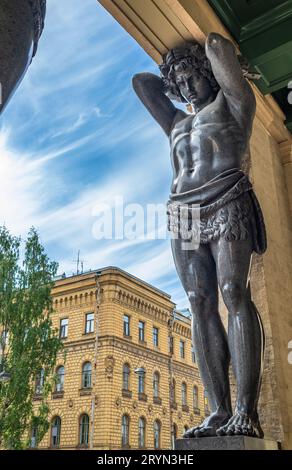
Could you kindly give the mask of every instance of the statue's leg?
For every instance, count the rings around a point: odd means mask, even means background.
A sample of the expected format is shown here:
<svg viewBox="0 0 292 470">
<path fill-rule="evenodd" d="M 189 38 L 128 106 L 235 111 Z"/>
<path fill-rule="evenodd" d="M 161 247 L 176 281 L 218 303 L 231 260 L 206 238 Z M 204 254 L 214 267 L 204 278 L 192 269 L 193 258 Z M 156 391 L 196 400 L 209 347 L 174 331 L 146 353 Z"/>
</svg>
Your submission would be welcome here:
<svg viewBox="0 0 292 470">
<path fill-rule="evenodd" d="M 226 333 L 220 318 L 218 310 L 218 286 L 216 274 L 216 267 L 210 249 L 207 245 L 200 245 L 197 250 L 185 250 L 182 239 L 173 239 L 172 244 L 173 255 L 178 274 L 190 301 L 193 316 L 192 321 L 192 329 L 194 346 L 201 377 L 209 398 L 212 414 L 204 421 L 202 425 L 187 431 L 183 437 L 215 436 L 218 428 L 228 421 L 232 414 L 228 375 L 229 364 L 230 358 L 228 348 Z"/>
<path fill-rule="evenodd" d="M 251 239 L 229 242 L 221 238 L 210 245 L 216 264 L 218 281 L 224 302 L 229 312 L 228 325 L 228 341 L 232 364 L 237 384 L 237 396 L 235 414 L 227 424 L 216 432 L 221 435 L 243 434 L 253 436 L 261 436 L 261 429 L 258 422 L 257 407 L 260 387 L 263 359 L 263 331 L 255 305 L 251 301 L 249 278 L 252 250 L 252 244 Z"/>
</svg>

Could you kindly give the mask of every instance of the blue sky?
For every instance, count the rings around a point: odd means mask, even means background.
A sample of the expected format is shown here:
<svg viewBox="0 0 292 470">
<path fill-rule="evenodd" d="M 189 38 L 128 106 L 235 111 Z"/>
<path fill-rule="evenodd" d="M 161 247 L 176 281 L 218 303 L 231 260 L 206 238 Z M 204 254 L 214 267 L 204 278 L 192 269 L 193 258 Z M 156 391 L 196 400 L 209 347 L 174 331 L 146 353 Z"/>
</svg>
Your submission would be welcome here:
<svg viewBox="0 0 292 470">
<path fill-rule="evenodd" d="M 189 304 L 177 277 L 172 258 L 169 240 L 98 240 L 93 236 L 98 208 L 102 202 L 112 206 L 117 196 L 123 197 L 125 204 L 164 204 L 167 200 L 172 176 L 167 138 L 140 103 L 131 86 L 131 76 L 140 71 L 158 72 L 156 65 L 135 42 L 95 0 L 48 0 L 46 24 L 37 55 L 26 76 L 3 115 L 0 130 L 0 194 L 1 220 L 14 233 L 24 236 L 32 224 L 37 228 L 50 257 L 58 261 L 60 273 L 72 274 L 76 269 L 74 261 L 80 248 L 85 270 L 111 265 L 116 265 L 168 292 L 181 309 Z"/>
</svg>

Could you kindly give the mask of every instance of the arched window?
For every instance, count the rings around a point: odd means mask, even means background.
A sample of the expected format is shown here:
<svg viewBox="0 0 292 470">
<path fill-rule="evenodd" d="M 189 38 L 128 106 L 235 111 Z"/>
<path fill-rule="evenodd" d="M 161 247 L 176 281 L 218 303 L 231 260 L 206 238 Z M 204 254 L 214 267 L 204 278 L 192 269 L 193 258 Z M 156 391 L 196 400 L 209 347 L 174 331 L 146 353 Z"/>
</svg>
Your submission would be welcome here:
<svg viewBox="0 0 292 470">
<path fill-rule="evenodd" d="M 65 371 L 64 366 L 59 366 L 56 371 L 57 377 L 56 388 L 56 392 L 62 392 L 64 389 L 64 379 Z"/>
<path fill-rule="evenodd" d="M 89 362 L 87 362 L 83 364 L 82 369 L 82 388 L 90 388 L 91 386 L 92 367 L 91 363 Z"/>
<path fill-rule="evenodd" d="M 155 419 L 154 426 L 154 449 L 159 449 L 161 446 L 160 442 L 161 440 L 161 425 L 160 421 L 156 420 Z"/>
<path fill-rule="evenodd" d="M 41 394 L 43 389 L 44 383 L 44 369 L 41 369 L 37 375 L 36 377 L 35 388 L 35 393 L 37 394 Z"/>
<path fill-rule="evenodd" d="M 122 420 L 122 447 L 129 446 L 129 435 L 130 419 L 128 415 L 123 415 Z"/>
<path fill-rule="evenodd" d="M 142 368 L 138 375 L 138 393 L 140 394 L 144 394 L 145 392 L 145 376 L 146 374 L 144 369 Z"/>
<path fill-rule="evenodd" d="M 159 390 L 160 380 L 160 376 L 158 372 L 155 372 L 153 376 L 153 394 L 154 398 L 158 398 L 159 396 Z"/>
<path fill-rule="evenodd" d="M 198 408 L 198 387 L 195 385 L 193 388 L 193 406 L 194 408 Z"/>
<path fill-rule="evenodd" d="M 79 425 L 79 444 L 81 445 L 88 446 L 89 440 L 89 416 L 86 414 L 84 414 L 80 416 Z"/>
<path fill-rule="evenodd" d="M 51 446 L 54 447 L 59 447 L 60 443 L 61 427 L 61 418 L 58 416 L 57 416 L 52 420 L 51 427 Z"/>
<path fill-rule="evenodd" d="M 182 405 L 185 406 L 187 405 L 187 389 L 186 382 L 185 384 L 183 381 L 181 390 L 182 394 Z"/>
<path fill-rule="evenodd" d="M 37 435 L 38 431 L 37 426 L 33 426 L 35 427 L 32 427 L 31 432 L 31 438 L 30 447 L 32 448 L 36 448 L 37 446 Z"/>
<path fill-rule="evenodd" d="M 138 444 L 139 448 L 145 448 L 146 436 L 146 422 L 145 418 L 141 417 L 139 419 L 139 427 Z"/>
<path fill-rule="evenodd" d="M 124 364 L 123 369 L 123 390 L 130 390 L 130 368 L 129 364 Z"/>
</svg>

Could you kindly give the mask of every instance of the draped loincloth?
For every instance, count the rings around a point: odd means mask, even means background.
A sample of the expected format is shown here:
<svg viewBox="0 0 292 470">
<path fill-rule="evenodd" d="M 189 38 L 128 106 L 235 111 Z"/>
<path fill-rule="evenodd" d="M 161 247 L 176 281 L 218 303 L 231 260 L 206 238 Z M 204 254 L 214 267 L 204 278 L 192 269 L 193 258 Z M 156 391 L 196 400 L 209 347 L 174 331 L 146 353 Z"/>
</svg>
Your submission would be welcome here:
<svg viewBox="0 0 292 470">
<path fill-rule="evenodd" d="M 248 177 L 240 169 L 231 169 L 220 174 L 200 187 L 193 190 L 178 194 L 172 193 L 167 204 L 168 230 L 172 232 L 174 236 L 188 240 L 198 240 L 203 244 L 216 240 L 222 237 L 227 241 L 246 240 L 250 235 L 253 243 L 253 251 L 259 254 L 264 253 L 267 247 L 265 224 L 261 208 Z"/>
</svg>

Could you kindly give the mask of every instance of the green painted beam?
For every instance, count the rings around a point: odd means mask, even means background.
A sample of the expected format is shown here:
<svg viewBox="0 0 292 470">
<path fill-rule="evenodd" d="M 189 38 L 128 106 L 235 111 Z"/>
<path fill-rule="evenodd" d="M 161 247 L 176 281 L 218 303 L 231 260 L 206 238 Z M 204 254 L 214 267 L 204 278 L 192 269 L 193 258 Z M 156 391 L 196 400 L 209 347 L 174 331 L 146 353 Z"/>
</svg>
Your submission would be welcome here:
<svg viewBox="0 0 292 470">
<path fill-rule="evenodd" d="M 292 0 L 281 1 L 277 0 L 209 0 L 210 4 L 237 41 L 241 52 L 256 70 L 262 74 L 262 79 L 256 83 L 262 93 L 267 94 L 286 86 L 288 82 L 292 77 Z"/>
</svg>

